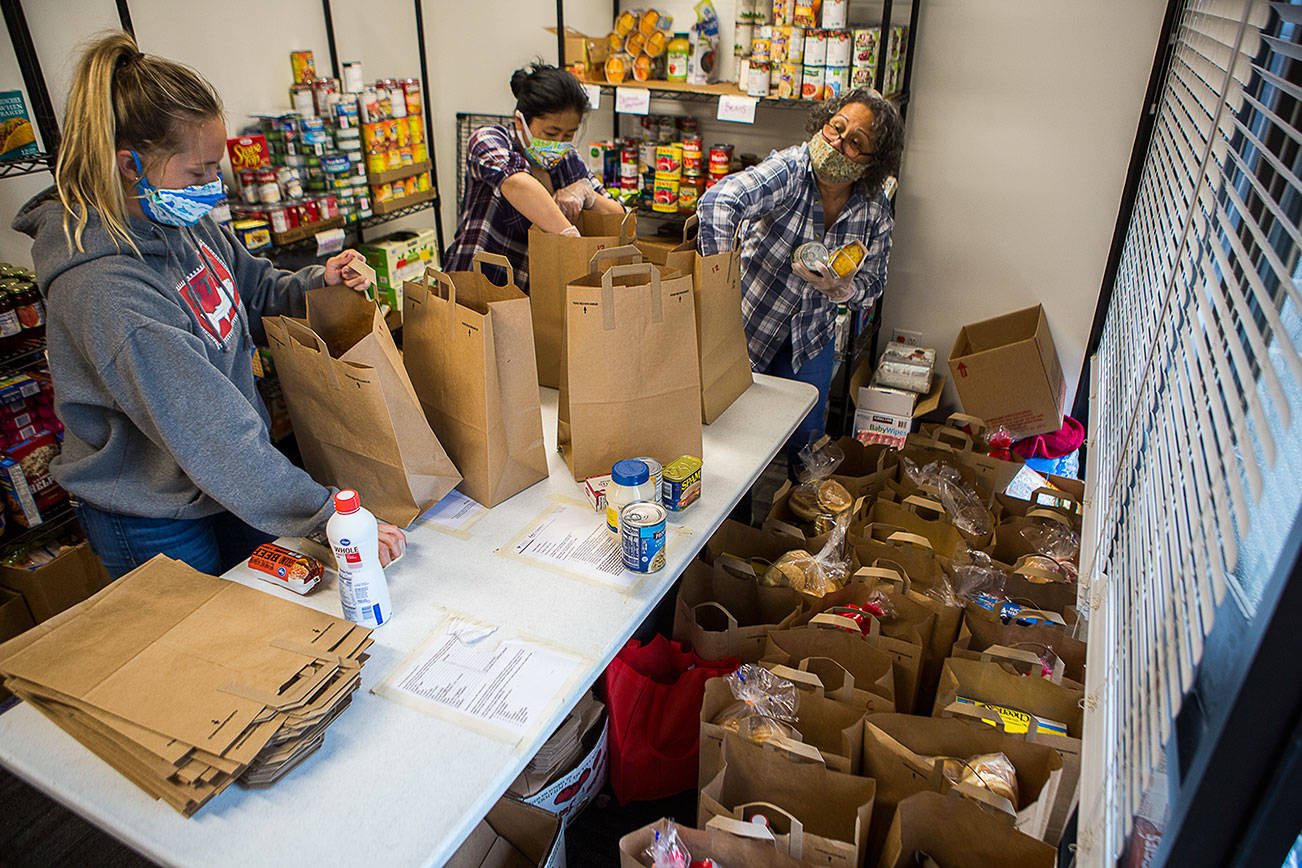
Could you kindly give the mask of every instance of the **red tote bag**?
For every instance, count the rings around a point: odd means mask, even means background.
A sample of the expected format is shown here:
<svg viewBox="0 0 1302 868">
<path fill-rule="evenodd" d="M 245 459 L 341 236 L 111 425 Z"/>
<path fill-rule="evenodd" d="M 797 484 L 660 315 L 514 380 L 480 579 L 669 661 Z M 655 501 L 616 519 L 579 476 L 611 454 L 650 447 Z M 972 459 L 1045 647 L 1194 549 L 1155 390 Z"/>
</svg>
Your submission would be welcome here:
<svg viewBox="0 0 1302 868">
<path fill-rule="evenodd" d="M 699 737 L 699 717 L 704 695 L 704 684 L 709 678 L 728 675 L 739 667 L 739 659 L 705 660 L 685 646 L 659 635 L 644 646 L 631 639 L 605 671 L 603 679 L 609 714 L 610 782 L 619 803 L 664 798 L 696 787 Z"/>
</svg>

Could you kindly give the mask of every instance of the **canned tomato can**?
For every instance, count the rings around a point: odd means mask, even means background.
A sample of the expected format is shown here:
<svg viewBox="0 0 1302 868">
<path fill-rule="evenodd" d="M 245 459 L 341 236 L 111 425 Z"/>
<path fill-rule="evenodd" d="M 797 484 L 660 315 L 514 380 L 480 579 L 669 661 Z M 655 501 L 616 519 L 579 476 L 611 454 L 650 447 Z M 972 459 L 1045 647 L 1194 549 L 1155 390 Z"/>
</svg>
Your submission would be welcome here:
<svg viewBox="0 0 1302 868">
<path fill-rule="evenodd" d="M 643 573 L 656 572 L 664 567 L 667 530 L 667 513 L 664 507 L 654 502 L 640 501 L 623 506 L 619 514 L 619 524 L 624 566 L 631 571 Z"/>
<path fill-rule="evenodd" d="M 876 71 L 872 68 L 855 66 L 851 72 L 851 87 L 855 88 L 864 87 L 872 87 Z"/>
<path fill-rule="evenodd" d="M 682 145 L 682 157 L 684 173 L 700 172 L 703 160 L 703 139 L 699 133 L 690 132 L 683 134 Z"/>
<path fill-rule="evenodd" d="M 666 510 L 677 512 L 683 511 L 701 496 L 701 473 L 703 465 L 702 460 L 693 456 L 681 456 L 664 468 L 662 475 L 663 479 L 661 500 Z"/>
<path fill-rule="evenodd" d="M 820 100 L 823 96 L 825 67 L 805 65 L 802 68 L 802 76 L 801 99 Z"/>
<path fill-rule="evenodd" d="M 717 143 L 710 147 L 708 169 L 711 174 L 727 174 L 731 169 L 733 154 L 733 145 L 724 143 Z"/>
<path fill-rule="evenodd" d="M 752 59 L 749 70 L 746 92 L 751 97 L 764 97 L 768 96 L 770 80 L 770 64 L 766 62 L 758 62 Z"/>
<path fill-rule="evenodd" d="M 826 66 L 827 47 L 828 41 L 826 31 L 810 29 L 806 31 L 802 61 L 804 66 Z"/>
<path fill-rule="evenodd" d="M 852 35 L 853 47 L 856 52 L 876 52 L 880 41 L 880 28 L 857 28 L 852 31 Z"/>
<path fill-rule="evenodd" d="M 852 55 L 852 41 L 850 32 L 846 30 L 828 30 L 826 38 L 826 66 L 833 67 L 850 66 Z"/>
<path fill-rule="evenodd" d="M 655 173 L 659 175 L 676 177 L 680 176 L 683 169 L 684 150 L 682 145 L 677 143 L 658 145 L 656 152 Z"/>
<path fill-rule="evenodd" d="M 664 177 L 657 174 L 654 179 L 653 186 L 653 191 L 652 209 L 658 212 L 671 213 L 677 213 L 680 182 L 678 177 Z"/>
</svg>

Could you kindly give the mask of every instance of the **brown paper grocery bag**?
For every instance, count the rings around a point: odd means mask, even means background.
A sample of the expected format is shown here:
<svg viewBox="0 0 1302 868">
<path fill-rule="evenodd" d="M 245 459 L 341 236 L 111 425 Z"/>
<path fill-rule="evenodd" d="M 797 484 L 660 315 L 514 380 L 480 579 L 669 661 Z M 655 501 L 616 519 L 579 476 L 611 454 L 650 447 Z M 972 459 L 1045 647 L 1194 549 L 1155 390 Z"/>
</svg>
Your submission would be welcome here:
<svg viewBox="0 0 1302 868">
<path fill-rule="evenodd" d="M 695 558 L 683 572 L 675 604 L 673 639 L 689 644 L 702 658 L 714 660 L 735 657 L 746 663 L 758 662 L 764 651 L 768 631 L 787 627 L 794 621 L 803 604 L 800 594 L 792 588 L 760 586 L 752 577 L 736 576 L 717 564 L 713 567 Z"/>
<path fill-rule="evenodd" d="M 982 653 L 995 646 L 1026 651 L 1040 658 L 1051 651 L 1062 664 L 1063 681 L 1072 681 L 1077 687 L 1084 684 L 1087 647 L 1086 643 L 1069 635 L 1069 628 L 1056 625 L 1022 625 L 1014 622 L 1006 624 L 994 613 L 972 603 L 967 603 L 962 629 L 952 649 L 953 656 L 968 659 L 980 659 Z"/>
<path fill-rule="evenodd" d="M 718 865 L 752 868 L 799 868 L 804 864 L 779 849 L 771 833 L 756 824 L 742 822 L 720 817 L 712 819 L 703 831 L 681 825 L 676 826 L 679 838 L 694 860 L 712 859 Z M 619 868 L 651 868 L 653 861 L 647 854 L 662 821 L 641 828 L 622 837 L 619 842 L 620 856 Z"/>
<path fill-rule="evenodd" d="M 379 518 L 404 528 L 461 482 L 461 476 L 429 426 L 391 335 L 373 301 L 343 285 L 310 291 L 307 295 L 307 322 L 280 316 L 264 318 L 264 324 L 306 470 L 320 483 L 359 490 L 363 504 Z"/>
<path fill-rule="evenodd" d="M 837 695 L 848 687 L 852 703 L 878 710 L 896 710 L 895 677 L 895 660 L 889 652 L 863 642 L 862 638 L 840 630 L 801 629 L 771 630 L 766 637 L 762 665 L 786 665 L 817 674 L 827 690 Z"/>
<path fill-rule="evenodd" d="M 558 444 L 576 479 L 608 472 L 616 460 L 645 454 L 665 465 L 683 455 L 700 456 L 702 444 L 699 373 L 694 351 L 695 327 L 690 275 L 644 263 L 615 266 L 601 274 L 589 274 L 570 283 L 567 289 L 564 350 L 558 407 Z"/>
<path fill-rule="evenodd" d="M 697 252 L 698 218 L 694 213 L 684 225 L 684 242 L 667 254 L 665 264 L 692 274 L 696 314 L 698 360 L 700 369 L 702 398 L 702 422 L 709 424 L 716 420 L 753 382 L 741 310 L 740 261 L 740 245 L 736 244 L 727 252 L 704 256 Z"/>
<path fill-rule="evenodd" d="M 623 215 L 606 215 L 584 210 L 576 223 L 582 237 L 563 236 L 531 227 L 528 238 L 529 287 L 539 385 L 559 388 L 561 354 L 563 350 L 565 296 L 567 284 L 588 272 L 590 259 L 601 249 L 630 244 L 636 236 L 636 214 L 631 211 Z"/>
<path fill-rule="evenodd" d="M 953 789 L 994 811 L 1007 812 L 1018 830 L 1039 839 L 1044 834 L 1061 777 L 1062 762 L 1055 750 L 989 728 L 972 726 L 963 721 L 898 714 L 872 714 L 865 723 L 862 774 L 875 780 L 878 786 L 870 841 L 873 851 L 880 849 L 898 802 L 915 793 L 926 791 L 945 793 Z M 966 759 L 990 753 L 1004 753 L 1016 771 L 1018 801 L 1014 804 L 988 790 L 969 784 L 955 784 L 946 778 L 938 758 Z"/>
<path fill-rule="evenodd" d="M 763 814 L 771 831 L 792 856 L 806 863 L 841 868 L 857 868 L 863 866 L 875 793 L 875 781 L 827 769 L 823 764 L 795 758 L 779 746 L 755 744 L 731 734 L 724 740 L 724 766 L 701 791 L 698 802 L 698 827 L 717 816 L 746 821 Z"/>
<path fill-rule="evenodd" d="M 933 710 L 933 716 L 958 716 L 998 728 L 1029 741 L 1049 746 L 1058 752 L 1064 762 L 1061 783 L 1050 814 L 1044 840 L 1056 844 L 1077 799 L 1083 722 L 1083 689 L 1066 684 L 1056 684 L 1048 679 L 1011 674 L 995 662 L 950 658 L 944 665 Z M 1020 713 L 1023 723 L 1009 727 L 995 712 L 958 700 L 961 698 L 1002 706 Z M 1065 736 L 1038 726 L 1034 716 L 1065 725 L 1067 732 Z"/>
<path fill-rule="evenodd" d="M 934 792 L 923 792 L 908 797 L 900 803 L 888 830 L 879 868 L 911 868 L 920 864 L 918 854 L 926 854 L 938 865 L 972 868 L 1053 868 L 1057 863 L 1056 848 L 1019 832 L 1008 822 L 983 810 L 980 806 L 955 794 L 942 795 Z"/>
<path fill-rule="evenodd" d="M 476 254 L 472 271 L 448 275 L 428 268 L 421 282 L 409 281 L 404 284 L 404 362 L 428 421 L 464 478 L 459 490 L 489 508 L 548 476 L 528 297 L 515 286 L 511 265 L 502 255 Z M 507 283 L 499 288 L 482 274 L 481 261 L 496 265 L 507 271 Z"/>
</svg>

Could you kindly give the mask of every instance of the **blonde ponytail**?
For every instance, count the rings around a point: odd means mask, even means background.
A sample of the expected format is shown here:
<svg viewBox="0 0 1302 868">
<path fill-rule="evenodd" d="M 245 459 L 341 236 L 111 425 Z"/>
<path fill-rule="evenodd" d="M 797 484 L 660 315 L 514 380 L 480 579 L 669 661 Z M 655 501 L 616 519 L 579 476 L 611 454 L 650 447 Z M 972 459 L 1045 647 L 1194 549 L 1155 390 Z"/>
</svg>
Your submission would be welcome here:
<svg viewBox="0 0 1302 868">
<path fill-rule="evenodd" d="M 83 250 L 82 238 L 91 210 L 97 213 L 110 238 L 139 252 L 127 227 L 126 195 L 116 161 L 117 150 L 131 147 L 143 156 L 176 152 L 186 127 L 223 114 L 220 100 L 212 86 L 195 70 L 165 59 L 142 54 L 130 34 L 117 32 L 97 40 L 87 48 L 79 60 L 68 98 L 65 129 L 56 164 L 55 181 L 64 209 L 63 224 L 69 247 Z"/>
</svg>

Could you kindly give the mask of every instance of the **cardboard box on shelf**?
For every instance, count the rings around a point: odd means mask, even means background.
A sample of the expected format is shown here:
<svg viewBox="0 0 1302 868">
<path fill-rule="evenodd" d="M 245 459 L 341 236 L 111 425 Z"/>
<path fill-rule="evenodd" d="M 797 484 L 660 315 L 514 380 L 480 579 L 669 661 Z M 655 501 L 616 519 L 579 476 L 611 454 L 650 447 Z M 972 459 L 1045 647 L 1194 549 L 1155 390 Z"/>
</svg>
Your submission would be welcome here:
<svg viewBox="0 0 1302 868">
<path fill-rule="evenodd" d="M 584 63 L 590 67 L 602 65 L 608 56 L 608 45 L 604 36 L 595 37 L 586 35 L 572 27 L 566 26 L 564 33 L 565 62 L 568 66 L 577 63 Z M 546 31 L 554 35 L 558 32 L 555 27 L 547 27 Z"/>
<path fill-rule="evenodd" d="M 561 820 L 559 816 L 507 796 L 498 801 L 446 864 L 450 868 L 564 868 L 566 863 Z"/>
<path fill-rule="evenodd" d="M 400 231 L 361 245 L 357 248 L 376 272 L 375 294 L 378 302 L 395 311 L 402 312 L 402 285 L 405 280 L 420 280 L 427 265 L 439 267 L 440 261 L 436 232 L 433 228 L 413 231 Z"/>
<path fill-rule="evenodd" d="M 40 623 L 83 601 L 111 583 L 111 579 L 87 542 L 82 542 L 63 551 L 51 562 L 30 570 L 0 565 L 0 586 L 21 595 L 35 622 Z"/>
<path fill-rule="evenodd" d="M 990 428 L 1006 427 L 1016 439 L 1061 429 L 1065 400 L 1065 379 L 1043 307 L 1038 305 L 965 326 L 959 332 L 949 356 L 949 366 L 965 413 L 983 418 Z"/>
</svg>

